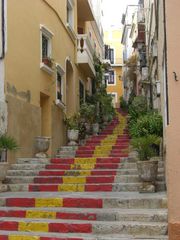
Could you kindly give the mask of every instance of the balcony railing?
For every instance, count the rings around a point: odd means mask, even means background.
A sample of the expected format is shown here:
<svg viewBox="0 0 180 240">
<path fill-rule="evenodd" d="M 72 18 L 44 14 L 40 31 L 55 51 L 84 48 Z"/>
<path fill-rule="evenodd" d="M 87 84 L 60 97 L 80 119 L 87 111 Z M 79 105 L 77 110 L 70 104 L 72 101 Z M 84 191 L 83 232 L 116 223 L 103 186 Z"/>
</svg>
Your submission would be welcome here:
<svg viewBox="0 0 180 240">
<path fill-rule="evenodd" d="M 89 38 L 87 34 L 78 34 L 77 39 L 77 63 L 82 64 L 86 69 L 90 70 L 93 74 L 94 76 L 95 72 L 95 71 L 93 63 L 93 58 L 94 52 L 95 52 L 92 44 L 90 39 Z"/>
</svg>

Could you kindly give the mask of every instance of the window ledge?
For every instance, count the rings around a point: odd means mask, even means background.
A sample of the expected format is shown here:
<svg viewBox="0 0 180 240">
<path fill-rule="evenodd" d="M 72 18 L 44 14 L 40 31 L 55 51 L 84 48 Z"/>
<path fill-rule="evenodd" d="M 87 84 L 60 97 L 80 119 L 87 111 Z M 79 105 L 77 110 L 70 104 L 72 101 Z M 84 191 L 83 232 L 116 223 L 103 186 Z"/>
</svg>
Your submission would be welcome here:
<svg viewBox="0 0 180 240">
<path fill-rule="evenodd" d="M 58 106 L 63 110 L 64 110 L 66 106 L 65 105 L 61 100 L 57 99 L 56 102 L 57 107 Z"/>
<path fill-rule="evenodd" d="M 40 69 L 41 69 L 45 71 L 49 74 L 52 75 L 54 72 L 54 70 L 46 65 L 47 64 L 41 63 L 40 64 Z"/>
<path fill-rule="evenodd" d="M 67 22 L 66 26 L 68 30 L 68 31 L 70 34 L 71 38 L 75 41 L 77 39 L 76 34 L 74 30 L 70 24 L 68 23 Z"/>
</svg>

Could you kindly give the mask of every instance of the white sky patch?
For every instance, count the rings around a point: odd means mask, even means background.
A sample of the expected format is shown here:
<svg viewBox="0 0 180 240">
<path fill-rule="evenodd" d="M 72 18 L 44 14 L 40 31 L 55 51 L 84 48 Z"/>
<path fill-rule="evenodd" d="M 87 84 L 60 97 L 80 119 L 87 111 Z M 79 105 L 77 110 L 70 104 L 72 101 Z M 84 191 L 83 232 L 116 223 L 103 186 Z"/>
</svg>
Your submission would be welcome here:
<svg viewBox="0 0 180 240">
<path fill-rule="evenodd" d="M 122 27 L 121 22 L 122 14 L 125 13 L 125 12 L 127 5 L 136 5 L 138 2 L 138 0 L 103 0 L 103 26 L 104 30 L 110 28 L 116 27 L 120 28 Z"/>
</svg>

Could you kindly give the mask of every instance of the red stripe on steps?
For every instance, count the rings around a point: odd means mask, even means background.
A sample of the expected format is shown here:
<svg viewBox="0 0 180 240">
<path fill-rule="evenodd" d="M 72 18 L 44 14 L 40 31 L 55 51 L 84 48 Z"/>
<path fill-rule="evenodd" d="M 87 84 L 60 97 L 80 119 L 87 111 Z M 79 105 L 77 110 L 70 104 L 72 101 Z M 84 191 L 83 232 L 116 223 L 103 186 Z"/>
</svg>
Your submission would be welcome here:
<svg viewBox="0 0 180 240">
<path fill-rule="evenodd" d="M 102 208 L 103 206 L 103 200 L 101 199 L 96 199 L 80 198 L 66 198 L 64 199 L 63 200 L 63 207 L 70 207 L 75 208 L 73 207 L 84 208 Z"/>
<path fill-rule="evenodd" d="M 26 215 L 26 211 L 20 210 L 8 210 L 10 211 L 6 210 L 8 211 L 3 210 L 1 211 L 0 212 L 0 217 L 17 217 L 24 218 Z"/>
<path fill-rule="evenodd" d="M 44 170 L 46 171 L 41 171 L 39 172 L 39 176 L 64 176 L 65 175 L 65 171 L 52 171 Z"/>
<path fill-rule="evenodd" d="M 49 223 L 49 232 L 53 232 L 66 233 L 92 233 L 92 225 L 90 224 L 76 224 L 60 223 Z"/>
<path fill-rule="evenodd" d="M 20 207 L 34 207 L 35 205 L 35 199 L 33 198 L 7 198 L 6 201 L 6 206 L 11 207 L 9 206 Z"/>
<path fill-rule="evenodd" d="M 52 192 L 57 192 L 58 190 L 58 185 L 54 185 L 50 184 L 45 185 L 41 184 L 43 185 L 36 185 L 30 184 L 29 187 L 29 191 L 32 192 L 41 192 L 45 191 L 49 192 L 47 191 Z"/>
<path fill-rule="evenodd" d="M 54 238 L 50 237 L 40 237 L 40 240 L 84 240 L 81 238 L 56 238 L 52 237 Z M 1 240 L 1 239 L 0 238 L 0 240 Z"/>
<path fill-rule="evenodd" d="M 98 177 L 92 176 L 94 177 L 91 176 L 86 178 L 86 182 L 87 184 L 90 183 L 88 184 L 95 183 L 113 183 L 114 181 L 114 176 L 102 177 Z"/>
<path fill-rule="evenodd" d="M 60 212 L 56 214 L 56 218 L 59 219 L 64 219 L 79 220 L 97 220 L 96 214 L 92 213 L 66 213 Z"/>
<path fill-rule="evenodd" d="M 99 171 L 97 170 L 95 171 L 91 171 L 91 175 L 93 176 L 104 175 L 115 175 L 118 173 L 116 171 L 106 170 Z"/>
<path fill-rule="evenodd" d="M 55 163 L 62 164 L 73 164 L 74 163 L 74 159 L 72 158 L 56 158 L 49 160 L 52 162 L 50 163 L 57 164 Z"/>
<path fill-rule="evenodd" d="M 0 240 L 8 240 L 8 236 L 2 235 L 0 235 Z"/>
<path fill-rule="evenodd" d="M 49 183 L 60 183 L 58 184 L 63 183 L 63 178 L 61 177 L 52 177 L 48 178 L 42 177 L 44 178 L 39 177 L 35 177 L 37 178 L 34 178 L 34 183 L 44 183 L 42 184 Z"/>
<path fill-rule="evenodd" d="M 95 192 L 93 191 L 97 192 L 95 191 L 99 192 L 100 191 L 105 192 L 112 191 L 112 185 L 85 185 L 85 191 L 91 192 L 91 191 Z"/>
<path fill-rule="evenodd" d="M 14 231 L 18 231 L 18 222 L 4 221 L 5 222 L 0 222 L 0 230 L 5 230 Z"/>
</svg>

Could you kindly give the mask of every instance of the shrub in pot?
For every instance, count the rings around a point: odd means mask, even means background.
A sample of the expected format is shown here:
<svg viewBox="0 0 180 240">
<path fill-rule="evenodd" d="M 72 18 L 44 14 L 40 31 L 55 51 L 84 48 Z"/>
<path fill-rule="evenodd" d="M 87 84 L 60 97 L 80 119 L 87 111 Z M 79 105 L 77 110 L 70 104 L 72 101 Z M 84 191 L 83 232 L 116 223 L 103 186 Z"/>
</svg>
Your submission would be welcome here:
<svg viewBox="0 0 180 240">
<path fill-rule="evenodd" d="M 64 120 L 67 127 L 67 133 L 68 141 L 69 141 L 68 145 L 72 146 L 76 146 L 78 141 L 79 135 L 79 116 L 80 118 L 79 114 L 74 114 L 74 115 L 70 117 L 66 117 Z"/>
<path fill-rule="evenodd" d="M 92 125 L 94 121 L 95 111 L 96 113 L 95 109 L 96 109 L 95 105 L 86 103 L 84 103 L 81 105 L 80 112 L 80 118 L 83 119 L 83 120 L 85 124 L 86 132 L 87 134 L 91 134 L 92 130 Z"/>
<path fill-rule="evenodd" d="M 9 151 L 13 151 L 17 149 L 18 147 L 16 140 L 12 137 L 5 134 L 0 136 L 0 184 L 5 179 L 7 172 L 7 171 L 9 168 L 9 163 L 7 161 L 7 152 Z M 7 190 L 3 188 L 5 187 L 0 187 L 0 191 L 3 190 L 1 191 Z"/>
<path fill-rule="evenodd" d="M 160 137 L 159 137 L 155 135 L 146 135 L 146 136 L 135 138 L 131 141 L 131 143 L 135 150 L 137 151 L 138 155 L 137 167 L 139 178 L 142 183 L 142 185 L 140 188 L 140 192 L 155 192 L 156 190 L 156 182 L 158 170 L 158 160 L 156 159 L 151 160 L 151 158 L 158 155 L 156 147 L 160 144 Z"/>
</svg>

